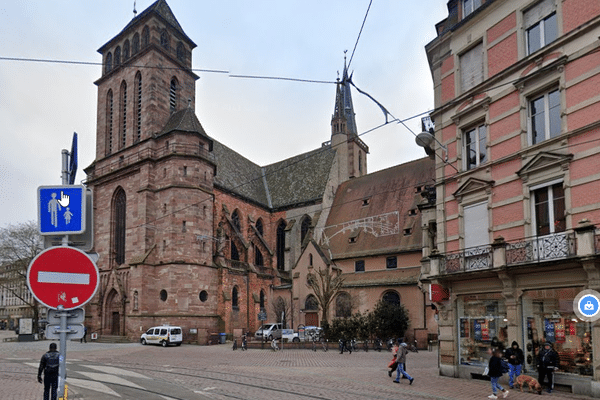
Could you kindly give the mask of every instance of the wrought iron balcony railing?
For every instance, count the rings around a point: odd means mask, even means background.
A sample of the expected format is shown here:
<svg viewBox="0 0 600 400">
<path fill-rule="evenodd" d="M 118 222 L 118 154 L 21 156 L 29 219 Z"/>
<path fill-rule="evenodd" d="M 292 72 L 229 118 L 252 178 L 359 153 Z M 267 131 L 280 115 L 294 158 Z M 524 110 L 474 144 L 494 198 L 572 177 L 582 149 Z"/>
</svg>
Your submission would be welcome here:
<svg viewBox="0 0 600 400">
<path fill-rule="evenodd" d="M 564 232 L 529 238 L 518 242 L 506 243 L 506 261 L 507 265 L 512 265 L 530 262 L 538 262 L 564 258 L 575 255 L 575 238 L 572 233 Z"/>
<path fill-rule="evenodd" d="M 441 273 L 446 274 L 491 269 L 493 265 L 493 255 L 491 246 L 483 246 L 468 248 L 462 251 L 446 253 L 446 255 L 442 260 Z"/>
</svg>

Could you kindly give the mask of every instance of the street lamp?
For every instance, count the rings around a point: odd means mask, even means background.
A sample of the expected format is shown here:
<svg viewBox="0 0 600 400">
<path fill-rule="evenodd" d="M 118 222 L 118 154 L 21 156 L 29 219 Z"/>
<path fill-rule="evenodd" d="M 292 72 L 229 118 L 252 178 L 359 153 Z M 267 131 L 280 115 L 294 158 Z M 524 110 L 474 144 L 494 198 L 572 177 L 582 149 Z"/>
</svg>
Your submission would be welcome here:
<svg viewBox="0 0 600 400">
<path fill-rule="evenodd" d="M 430 155 L 434 154 L 434 150 L 432 146 L 436 141 L 440 147 L 445 151 L 445 155 L 444 162 L 448 162 L 448 152 L 447 147 L 442 144 L 436 139 L 434 135 L 429 132 L 424 131 L 418 134 L 415 139 L 417 145 L 424 148 L 427 154 Z"/>
</svg>

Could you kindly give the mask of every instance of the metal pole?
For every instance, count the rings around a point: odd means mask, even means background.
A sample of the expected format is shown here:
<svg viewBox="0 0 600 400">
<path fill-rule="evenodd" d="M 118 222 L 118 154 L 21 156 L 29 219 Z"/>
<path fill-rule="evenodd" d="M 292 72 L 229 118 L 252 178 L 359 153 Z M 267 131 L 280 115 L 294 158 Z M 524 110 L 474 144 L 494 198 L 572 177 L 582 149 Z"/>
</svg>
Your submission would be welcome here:
<svg viewBox="0 0 600 400">
<path fill-rule="evenodd" d="M 69 183 L 69 154 L 68 150 L 64 149 L 63 149 L 61 153 L 62 155 L 62 185 L 68 185 Z"/>
<path fill-rule="evenodd" d="M 60 349 L 59 379 L 58 386 L 58 397 L 61 398 L 64 396 L 66 373 L 66 356 L 67 334 L 67 319 L 68 313 L 64 309 L 64 305 L 58 305 L 57 309 L 60 314 L 60 333 L 59 331 Z"/>
</svg>

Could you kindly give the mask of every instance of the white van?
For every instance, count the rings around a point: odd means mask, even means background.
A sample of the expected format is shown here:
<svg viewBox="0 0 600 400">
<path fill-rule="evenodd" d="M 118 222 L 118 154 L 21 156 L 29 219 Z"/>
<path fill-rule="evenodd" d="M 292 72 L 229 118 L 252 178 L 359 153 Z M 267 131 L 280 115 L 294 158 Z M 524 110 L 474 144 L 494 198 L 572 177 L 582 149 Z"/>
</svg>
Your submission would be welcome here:
<svg viewBox="0 0 600 400">
<path fill-rule="evenodd" d="M 177 346 L 181 345 L 183 338 L 182 331 L 182 327 L 170 326 L 159 326 L 157 327 L 153 327 L 149 329 L 142 335 L 140 340 L 143 345 L 150 344 L 159 344 L 166 348 L 170 344 L 174 344 Z"/>
<path fill-rule="evenodd" d="M 282 323 L 267 323 L 269 324 L 264 324 L 255 332 L 255 336 L 257 339 L 264 340 L 269 339 L 267 340 L 272 340 L 273 338 L 277 339 L 281 339 Z"/>
</svg>

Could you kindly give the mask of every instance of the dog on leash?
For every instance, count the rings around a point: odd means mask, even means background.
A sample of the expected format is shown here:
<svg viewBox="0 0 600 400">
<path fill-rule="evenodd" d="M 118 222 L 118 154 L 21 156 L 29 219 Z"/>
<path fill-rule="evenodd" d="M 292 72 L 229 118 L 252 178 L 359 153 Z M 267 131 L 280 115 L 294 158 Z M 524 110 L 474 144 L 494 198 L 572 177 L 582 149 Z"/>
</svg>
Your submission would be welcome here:
<svg viewBox="0 0 600 400">
<path fill-rule="evenodd" d="M 542 393 L 542 388 L 539 382 L 534 378 L 530 376 L 524 375 L 519 375 L 516 380 L 515 386 L 519 387 L 521 392 L 523 392 L 523 387 L 526 383 L 530 392 L 536 391 L 537 393 L 541 395 Z"/>
</svg>

